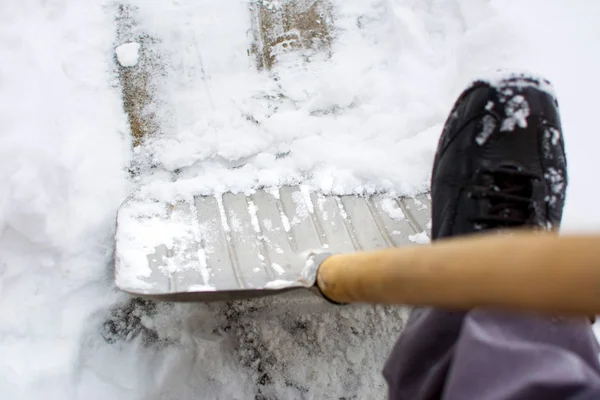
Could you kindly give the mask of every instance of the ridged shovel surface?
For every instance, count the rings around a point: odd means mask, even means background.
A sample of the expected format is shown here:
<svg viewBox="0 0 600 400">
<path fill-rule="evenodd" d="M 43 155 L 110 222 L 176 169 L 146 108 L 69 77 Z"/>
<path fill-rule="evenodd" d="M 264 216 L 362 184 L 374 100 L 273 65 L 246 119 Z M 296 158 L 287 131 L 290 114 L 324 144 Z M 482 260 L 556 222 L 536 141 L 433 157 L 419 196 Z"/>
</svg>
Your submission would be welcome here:
<svg viewBox="0 0 600 400">
<path fill-rule="evenodd" d="M 288 186 L 275 189 L 259 190 L 250 195 L 227 193 L 216 196 L 195 196 L 183 201 L 167 202 L 145 197 L 140 193 L 133 194 L 122 206 L 118 214 L 115 277 L 118 288 L 133 294 L 170 301 L 205 301 L 238 299 L 277 293 L 294 288 L 314 285 L 314 277 L 306 277 L 307 255 L 311 253 L 336 253 L 378 249 L 422 243 L 429 241 L 430 201 L 428 195 L 420 195 L 413 198 L 395 198 L 384 195 L 360 196 L 334 196 L 315 193 L 302 186 Z"/>
</svg>

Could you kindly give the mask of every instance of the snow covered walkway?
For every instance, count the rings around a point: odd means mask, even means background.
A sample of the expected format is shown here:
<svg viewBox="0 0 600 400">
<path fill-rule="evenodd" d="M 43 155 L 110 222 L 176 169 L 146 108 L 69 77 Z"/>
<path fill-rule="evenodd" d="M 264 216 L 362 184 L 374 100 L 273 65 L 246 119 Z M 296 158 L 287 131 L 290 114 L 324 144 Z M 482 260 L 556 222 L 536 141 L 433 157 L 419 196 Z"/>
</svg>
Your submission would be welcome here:
<svg viewBox="0 0 600 400">
<path fill-rule="evenodd" d="M 597 16 L 600 4 L 593 1 L 507 1 L 331 0 L 323 19 L 332 37 L 317 51 L 281 52 L 272 67 L 257 65 L 260 46 L 256 47 L 256 7 L 278 8 L 284 1 L 123 1 L 27 0 L 0 4 L 0 350 L 0 392 L 6 399 L 167 399 L 382 398 L 386 390 L 380 372 L 389 349 L 400 332 L 406 309 L 371 307 L 338 308 L 309 297 L 289 297 L 228 304 L 172 305 L 133 301 L 115 289 L 112 280 L 114 217 L 121 202 L 133 187 L 150 179 L 167 182 L 177 173 L 185 184 L 174 189 L 210 192 L 228 189 L 242 190 L 264 183 L 308 182 L 319 190 L 345 193 L 382 189 L 408 194 L 425 190 L 438 134 L 453 100 L 467 82 L 492 68 L 507 67 L 533 70 L 553 81 L 560 103 L 569 164 L 570 182 L 565 213 L 566 229 L 599 229 L 598 188 L 593 182 L 600 136 L 596 134 L 596 95 L 600 90 Z M 140 58 L 123 61 L 131 71 L 148 65 L 149 76 L 131 74 L 133 79 L 147 79 L 147 92 L 139 92 L 141 131 L 148 130 L 157 136 L 136 138 L 137 149 L 132 152 L 132 125 L 125 110 L 133 104 L 123 96 L 123 70 L 117 65 L 116 47 L 127 42 L 140 42 Z M 298 4 L 310 8 L 314 2 L 304 0 Z"/>
</svg>

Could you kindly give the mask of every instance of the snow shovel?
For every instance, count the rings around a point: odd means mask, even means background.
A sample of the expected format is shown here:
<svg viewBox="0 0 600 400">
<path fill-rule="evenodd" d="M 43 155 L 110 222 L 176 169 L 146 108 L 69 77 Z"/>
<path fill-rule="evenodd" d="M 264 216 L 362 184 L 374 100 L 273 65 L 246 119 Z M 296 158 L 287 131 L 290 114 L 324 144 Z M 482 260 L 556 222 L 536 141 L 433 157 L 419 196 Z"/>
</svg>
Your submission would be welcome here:
<svg viewBox="0 0 600 400">
<path fill-rule="evenodd" d="M 197 196 L 174 202 L 170 192 L 163 201 L 159 193 L 154 193 L 151 187 L 143 187 L 127 199 L 119 210 L 117 221 L 115 278 L 118 287 L 133 294 L 173 300 L 205 301 L 210 300 L 230 300 L 277 293 L 291 288 L 304 287 L 307 283 L 301 280 L 307 254 L 311 252 L 346 253 L 408 246 L 428 241 L 428 223 L 430 219 L 430 201 L 427 195 L 420 195 L 413 198 L 395 198 L 383 195 L 359 196 L 327 196 L 312 192 L 306 186 L 285 186 L 280 188 L 258 190 L 249 194 L 229 192 L 213 196 Z"/>
<path fill-rule="evenodd" d="M 514 232 L 509 235 L 481 235 L 426 244 L 430 202 L 426 194 L 412 199 L 387 197 L 382 195 L 356 196 L 326 196 L 311 192 L 304 186 L 259 190 L 251 194 L 226 194 L 214 196 L 197 196 L 175 202 L 163 201 L 141 190 L 129 198 L 120 209 L 117 221 L 115 272 L 116 284 L 120 289 L 137 296 L 168 301 L 217 301 L 241 299 L 276 294 L 295 289 L 309 289 L 336 303 L 366 303 L 439 306 L 449 308 L 493 307 L 590 315 L 600 313 L 600 237 L 588 236 L 561 237 L 551 233 Z"/>
</svg>

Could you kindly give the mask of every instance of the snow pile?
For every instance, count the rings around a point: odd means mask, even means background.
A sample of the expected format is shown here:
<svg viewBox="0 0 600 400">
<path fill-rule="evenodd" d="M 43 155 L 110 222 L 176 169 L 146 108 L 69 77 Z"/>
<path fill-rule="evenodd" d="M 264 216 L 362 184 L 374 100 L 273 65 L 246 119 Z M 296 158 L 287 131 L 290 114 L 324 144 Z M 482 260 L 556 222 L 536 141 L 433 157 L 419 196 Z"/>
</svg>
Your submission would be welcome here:
<svg viewBox="0 0 600 400">
<path fill-rule="evenodd" d="M 253 37 L 244 33 L 247 29 L 248 11 L 245 4 L 216 6 L 213 2 L 195 2 L 175 9 L 169 2 L 145 8 L 140 2 L 140 28 L 164 40 L 158 46 L 170 59 L 168 80 L 165 84 L 171 110 L 164 117 L 166 134 L 144 150 L 153 154 L 154 160 L 169 170 L 181 169 L 180 182 L 167 187 L 178 194 L 188 190 L 203 193 L 226 190 L 243 191 L 252 187 L 305 182 L 324 192 L 349 193 L 380 190 L 413 193 L 425 190 L 435 146 L 442 124 L 462 82 L 455 69 L 444 67 L 453 64 L 464 34 L 460 19 L 450 17 L 461 15 L 462 10 L 454 5 L 443 5 L 431 12 L 419 5 L 385 2 L 366 5 L 359 1 L 334 3 L 335 25 L 331 59 L 316 58 L 310 62 L 290 57 L 283 59 L 272 72 L 259 74 L 247 67 L 251 61 L 246 54 Z M 182 37 L 189 45 L 182 49 Z M 479 25 L 475 17 L 469 24 Z M 158 193 L 167 189 L 155 188 Z"/>
<path fill-rule="evenodd" d="M 0 6 L 0 103 L 0 297 L 0 392 L 5 399 L 50 399 L 85 398 L 88 390 L 79 375 L 86 368 L 82 353 L 96 346 L 102 321 L 96 313 L 109 307 L 116 299 L 110 281 L 115 212 L 127 190 L 123 167 L 129 152 L 123 138 L 127 126 L 111 69 L 113 32 L 111 17 L 98 3 L 73 1 L 57 2 L 22 2 L 2 2 Z"/>
<path fill-rule="evenodd" d="M 7 398 L 30 399 L 309 398 L 382 398 L 386 390 L 379 370 L 402 326 L 404 310 L 375 307 L 338 307 L 306 299 L 264 299 L 254 302 L 188 305 L 154 305 L 138 300 L 130 303 L 113 288 L 111 267 L 115 212 L 128 190 L 124 172 L 129 156 L 122 136 L 127 130 L 112 65 L 115 48 L 115 9 L 109 1 L 34 1 L 1 3 L 0 9 L 0 89 L 0 329 L 0 393 Z M 179 1 L 148 2 L 129 0 L 139 5 L 140 29 L 158 37 L 170 69 L 159 90 L 166 108 L 158 110 L 165 136 L 140 149 L 169 171 L 181 168 L 182 186 L 164 186 L 163 190 L 215 191 L 308 179 L 312 185 L 326 191 L 390 190 L 405 194 L 426 188 L 435 142 L 452 102 L 467 82 L 486 70 L 507 67 L 527 68 L 545 76 L 554 84 L 561 108 L 571 175 L 564 220 L 568 228 L 598 228 L 597 187 L 590 185 L 600 140 L 595 133 L 595 94 L 600 91 L 600 60 L 593 40 L 600 32 L 595 19 L 600 3 L 548 1 L 428 2 L 413 0 L 333 1 L 336 33 L 331 60 L 305 64 L 294 58 L 287 59 L 269 76 L 248 68 L 249 18 L 245 2 Z"/>
</svg>

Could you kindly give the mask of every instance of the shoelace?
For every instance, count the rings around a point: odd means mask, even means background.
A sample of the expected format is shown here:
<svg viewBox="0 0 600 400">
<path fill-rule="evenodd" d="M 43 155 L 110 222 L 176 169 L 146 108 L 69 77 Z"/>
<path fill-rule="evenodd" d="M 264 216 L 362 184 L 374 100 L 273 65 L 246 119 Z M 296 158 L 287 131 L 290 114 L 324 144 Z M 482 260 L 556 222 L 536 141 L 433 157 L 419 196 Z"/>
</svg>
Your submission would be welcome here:
<svg viewBox="0 0 600 400">
<path fill-rule="evenodd" d="M 533 189 L 533 181 L 541 178 L 537 175 L 524 171 L 512 166 L 504 166 L 494 169 L 484 169 L 479 171 L 481 185 L 476 185 L 471 188 L 470 196 L 474 198 L 485 199 L 489 201 L 489 207 L 487 211 L 475 217 L 470 218 L 471 222 L 477 225 L 479 229 L 487 228 L 502 227 L 513 227 L 527 224 L 533 209 L 532 193 Z"/>
</svg>

